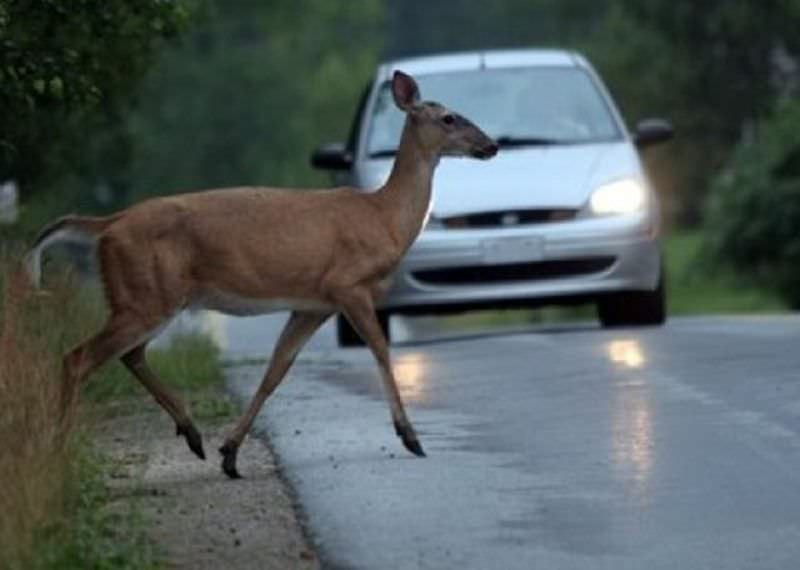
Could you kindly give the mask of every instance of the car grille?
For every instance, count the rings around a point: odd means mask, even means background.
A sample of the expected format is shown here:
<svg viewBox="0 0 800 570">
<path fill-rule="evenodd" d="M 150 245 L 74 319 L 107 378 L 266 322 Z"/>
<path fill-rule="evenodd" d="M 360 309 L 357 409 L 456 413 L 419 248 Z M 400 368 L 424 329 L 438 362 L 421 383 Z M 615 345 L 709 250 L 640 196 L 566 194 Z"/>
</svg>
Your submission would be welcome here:
<svg viewBox="0 0 800 570">
<path fill-rule="evenodd" d="M 577 209 L 525 209 L 523 210 L 509 210 L 493 212 L 484 212 L 459 216 L 443 217 L 442 222 L 448 229 L 459 229 L 514 226 L 550 223 L 574 219 L 577 213 Z"/>
<path fill-rule="evenodd" d="M 617 258 L 610 256 L 597 257 L 497 265 L 466 266 L 443 269 L 432 269 L 412 272 L 412 276 L 419 282 L 435 285 L 468 285 L 543 280 L 574 277 L 601 272 L 610 268 Z"/>
</svg>

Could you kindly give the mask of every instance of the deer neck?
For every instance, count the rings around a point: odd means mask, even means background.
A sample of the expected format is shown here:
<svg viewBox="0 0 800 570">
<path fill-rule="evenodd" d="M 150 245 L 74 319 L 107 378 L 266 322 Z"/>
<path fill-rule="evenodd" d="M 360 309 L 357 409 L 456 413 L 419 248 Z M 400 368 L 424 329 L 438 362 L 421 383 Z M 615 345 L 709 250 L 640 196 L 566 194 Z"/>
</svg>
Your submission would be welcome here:
<svg viewBox="0 0 800 570">
<path fill-rule="evenodd" d="M 378 192 L 379 199 L 386 212 L 391 231 L 404 251 L 410 246 L 422 230 L 430 211 L 432 195 L 432 182 L 434 171 L 439 161 L 439 153 L 437 149 L 427 148 L 420 139 L 417 128 L 409 116 L 406 121 L 392 170 L 386 183 Z"/>
</svg>

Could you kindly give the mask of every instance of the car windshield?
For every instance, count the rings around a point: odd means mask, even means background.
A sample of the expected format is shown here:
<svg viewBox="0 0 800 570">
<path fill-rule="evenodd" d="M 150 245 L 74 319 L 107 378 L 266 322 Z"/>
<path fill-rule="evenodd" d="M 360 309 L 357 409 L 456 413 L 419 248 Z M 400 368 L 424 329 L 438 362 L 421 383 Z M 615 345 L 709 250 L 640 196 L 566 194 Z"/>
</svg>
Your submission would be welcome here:
<svg viewBox="0 0 800 570">
<path fill-rule="evenodd" d="M 589 74 L 580 68 L 554 66 L 476 70 L 420 75 L 417 80 L 424 99 L 439 102 L 467 117 L 498 141 L 501 147 L 565 144 L 583 144 L 620 139 L 620 132 L 604 100 Z M 372 112 L 367 143 L 367 153 L 370 157 L 393 156 L 399 141 L 405 115 L 393 105 L 390 83 L 386 82 L 380 89 Z"/>
</svg>

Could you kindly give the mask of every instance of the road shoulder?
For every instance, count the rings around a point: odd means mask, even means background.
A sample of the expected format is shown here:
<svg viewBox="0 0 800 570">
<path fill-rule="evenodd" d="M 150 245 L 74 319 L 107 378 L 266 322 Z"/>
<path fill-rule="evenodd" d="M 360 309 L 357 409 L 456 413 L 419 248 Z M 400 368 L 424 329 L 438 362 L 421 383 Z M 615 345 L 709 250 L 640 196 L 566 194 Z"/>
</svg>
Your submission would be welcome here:
<svg viewBox="0 0 800 570">
<path fill-rule="evenodd" d="M 223 426 L 202 429 L 209 460 L 202 462 L 189 452 L 182 438 L 175 437 L 173 423 L 150 402 L 143 400 L 134 413 L 116 416 L 102 421 L 97 432 L 97 443 L 102 452 L 110 458 L 112 466 L 108 482 L 118 503 L 136 500 L 136 505 L 168 568 L 201 570 L 258 568 L 264 570 L 292 568 L 312 570 L 320 566 L 302 531 L 289 490 L 279 474 L 274 457 L 266 445 L 256 438 L 249 438 L 242 450 L 238 466 L 246 478 L 232 482 L 221 473 L 217 454 L 213 451 L 223 439 Z"/>
</svg>

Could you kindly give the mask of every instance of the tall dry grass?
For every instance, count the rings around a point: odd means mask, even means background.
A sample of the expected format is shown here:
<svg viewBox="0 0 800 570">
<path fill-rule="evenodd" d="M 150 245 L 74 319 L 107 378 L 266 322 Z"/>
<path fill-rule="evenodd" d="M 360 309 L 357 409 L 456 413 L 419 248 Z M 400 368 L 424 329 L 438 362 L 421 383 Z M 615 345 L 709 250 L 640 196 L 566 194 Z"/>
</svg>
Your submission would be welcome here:
<svg viewBox="0 0 800 570">
<path fill-rule="evenodd" d="M 131 394 L 145 394 L 118 362 L 103 368 L 82 392 L 81 412 L 66 427 L 59 421 L 61 358 L 65 351 L 98 330 L 107 313 L 98 290 L 71 278 L 67 272 L 48 270 L 46 276 L 46 292 L 32 290 L 20 268 L 21 253 L 10 254 L 0 245 L 0 569 L 71 570 L 98 568 L 113 570 L 150 570 L 156 563 L 152 547 L 147 541 L 145 524 L 138 519 L 132 502 L 129 517 L 121 519 L 104 509 L 111 498 L 103 480 L 108 465 L 90 444 L 93 421 L 112 410 L 115 414 L 129 406 Z M 191 334 L 173 339 L 169 347 L 151 352 L 151 362 L 187 399 L 196 418 L 210 420 L 227 417 L 233 406 L 216 394 L 222 374 L 218 350 L 208 337 Z"/>
<path fill-rule="evenodd" d="M 0 252 L 0 568 L 29 568 L 37 535 L 56 524 L 64 512 L 68 489 L 74 484 L 75 468 L 70 456 L 74 443 L 70 427 L 64 427 L 58 420 L 60 358 L 65 349 L 97 326 L 102 318 L 102 310 L 84 302 L 69 283 L 62 279 L 48 287 L 46 294 L 31 290 L 19 268 L 20 255 Z"/>
</svg>

